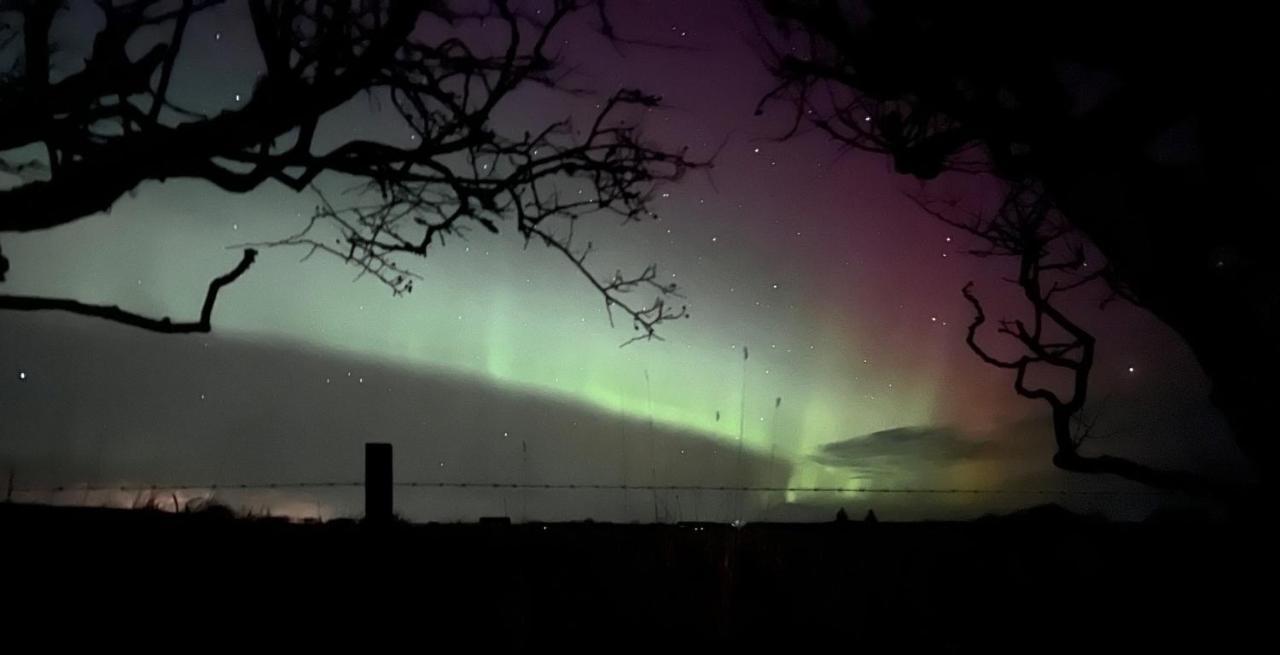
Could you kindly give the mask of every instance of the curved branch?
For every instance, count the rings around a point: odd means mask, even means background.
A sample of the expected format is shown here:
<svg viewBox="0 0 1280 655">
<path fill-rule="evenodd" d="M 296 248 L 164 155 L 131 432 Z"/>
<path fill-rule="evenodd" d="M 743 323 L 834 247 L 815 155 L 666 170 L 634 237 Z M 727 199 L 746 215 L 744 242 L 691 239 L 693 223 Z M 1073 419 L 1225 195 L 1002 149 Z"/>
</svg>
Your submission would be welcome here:
<svg viewBox="0 0 1280 655">
<path fill-rule="evenodd" d="M 988 318 L 971 281 L 960 292 L 975 311 L 966 335 L 966 345 L 988 365 L 1016 372 L 1013 388 L 1020 397 L 1047 402 L 1051 410 L 1053 437 L 1056 448 L 1052 464 L 1061 469 L 1078 473 L 1114 475 L 1155 488 L 1236 503 L 1250 499 L 1250 491 L 1246 486 L 1222 482 L 1193 472 L 1157 469 L 1125 458 L 1109 455 L 1083 456 L 1079 450 L 1093 424 L 1086 424 L 1083 433 L 1075 433 L 1072 424 L 1085 408 L 1094 356 L 1095 337 L 1052 302 L 1055 293 L 1068 289 L 1067 283 L 1051 282 L 1047 292 L 1041 275 L 1073 267 L 1060 267 L 1052 261 L 1049 244 L 1065 237 L 1048 219 L 1033 190 L 1030 200 L 1022 197 L 1028 190 L 1014 187 L 994 216 L 975 216 L 970 224 L 955 221 L 921 203 L 922 207 L 945 222 L 968 231 L 986 245 L 985 253 L 1016 255 L 1020 260 L 1018 279 L 1010 281 L 1018 285 L 1035 315 L 1031 328 L 1021 320 L 1001 320 L 998 332 L 1012 337 L 1025 351 L 1018 359 L 1003 360 L 992 355 L 977 342 L 977 332 Z M 1050 366 L 1071 375 L 1071 393 L 1065 398 L 1049 388 L 1031 388 L 1026 383 L 1028 369 L 1034 365 Z M 1048 342 L 1042 329 L 1046 320 L 1068 334 L 1066 342 Z M 1065 356 L 1070 351 L 1077 359 Z M 1072 289 L 1084 284 L 1070 284 Z"/>
<path fill-rule="evenodd" d="M 211 331 L 211 319 L 215 303 L 222 288 L 234 282 L 247 271 L 256 259 L 257 251 L 253 249 L 245 249 L 241 260 L 235 268 L 210 282 L 202 307 L 199 321 L 174 323 L 167 317 L 157 319 L 126 311 L 114 306 L 84 304 L 75 300 L 34 296 L 0 295 L 0 310 L 23 311 L 61 311 L 99 318 L 155 332 L 176 334 L 181 333 L 207 333 Z"/>
<path fill-rule="evenodd" d="M 976 354 L 986 363 L 993 366 L 1006 369 L 1024 369 L 1029 362 L 1029 358 L 1025 356 L 1015 361 L 1007 361 L 999 359 L 990 354 L 977 343 L 977 331 L 986 322 L 986 314 L 979 300 L 973 292 L 974 283 L 970 281 L 962 289 L 962 294 L 975 310 L 975 315 L 967 330 L 966 342 L 972 351 Z"/>
<path fill-rule="evenodd" d="M 1231 501 L 1245 500 L 1248 496 L 1246 488 L 1216 481 L 1190 472 L 1154 468 L 1125 458 L 1109 455 L 1083 456 L 1074 451 L 1060 451 L 1053 456 L 1053 462 L 1056 467 L 1073 472 L 1092 474 L 1110 474 L 1140 483 L 1153 488 L 1186 493 L 1193 495 Z"/>
</svg>

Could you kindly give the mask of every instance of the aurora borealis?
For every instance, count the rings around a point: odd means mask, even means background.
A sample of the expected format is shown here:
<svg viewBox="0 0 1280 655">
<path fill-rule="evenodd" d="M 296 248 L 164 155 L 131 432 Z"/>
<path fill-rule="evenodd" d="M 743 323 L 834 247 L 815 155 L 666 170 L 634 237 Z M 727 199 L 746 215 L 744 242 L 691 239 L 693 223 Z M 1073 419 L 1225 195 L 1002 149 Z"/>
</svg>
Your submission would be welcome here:
<svg viewBox="0 0 1280 655">
<path fill-rule="evenodd" d="M 406 264 L 423 278 L 410 296 L 397 298 L 339 261 L 281 248 L 264 250 L 257 265 L 220 298 L 212 336 L 157 336 L 72 317 L 0 315 L 0 465 L 39 485 L 152 481 L 169 470 L 202 480 L 274 474 L 293 481 L 359 470 L 359 461 L 332 461 L 364 440 L 362 426 L 403 446 L 421 438 L 431 461 L 397 462 L 411 480 L 447 474 L 485 480 L 529 475 L 504 437 L 514 434 L 533 452 L 548 441 L 597 439 L 591 448 L 564 447 L 567 460 L 537 464 L 540 481 L 648 475 L 653 479 L 731 483 L 739 432 L 749 456 L 785 461 L 789 486 L 1089 489 L 1115 482 L 1054 473 L 1035 405 L 1015 396 L 1005 373 L 982 366 L 963 343 L 970 312 L 958 289 L 970 279 L 992 300 L 1009 293 L 1000 262 L 967 257 L 963 236 L 923 213 L 906 195 L 922 188 L 874 154 L 845 152 L 816 132 L 781 141 L 792 118 L 781 105 L 753 115 L 771 80 L 754 48 L 755 26 L 737 1 L 618 3 L 616 25 L 627 35 L 669 46 L 611 45 L 590 30 L 586 16 L 566 28 L 563 54 L 579 86 L 604 91 L 625 84 L 663 95 L 665 107 L 644 117 L 648 137 L 715 158 L 714 168 L 660 189 L 659 220 L 625 227 L 606 217 L 587 227 L 598 248 L 588 264 L 604 272 L 657 262 L 663 275 L 679 281 L 692 318 L 660 327 L 662 340 L 618 346 L 632 335 L 626 324 L 611 328 L 601 299 L 562 258 L 509 232 L 475 233 Z M 231 268 L 238 244 L 275 240 L 298 229 L 318 199 L 269 184 L 245 195 L 227 194 L 200 180 L 149 183 L 104 214 L 41 233 L 1 236 L 12 266 L 5 290 L 112 303 L 153 315 L 193 316 L 207 280 Z M 1096 386 L 1112 407 L 1103 419 L 1119 433 L 1114 446 L 1169 462 L 1235 466 L 1220 419 L 1208 409 L 1200 374 L 1186 349 L 1157 320 L 1129 306 L 1096 307 L 1100 293 L 1084 289 L 1077 302 L 1100 341 Z M 231 106 L 248 92 L 256 54 L 235 2 L 193 19 L 188 68 L 174 84 L 203 107 Z M 286 425 L 313 426 L 317 416 L 346 430 L 308 453 L 257 463 L 243 433 Z M 522 398 L 531 393 L 584 423 L 544 416 L 545 403 L 492 401 L 501 412 L 414 396 L 414 374 Z M 384 134 L 396 131 L 389 112 L 362 98 L 332 117 L 327 130 Z M 532 92 L 510 121 L 580 112 L 595 100 Z M 914 430 L 908 450 L 874 452 L 837 445 L 865 437 L 878 444 L 902 429 Z M 977 178 L 960 176 L 930 185 L 980 202 L 987 190 Z M 225 356 L 270 360 L 276 374 L 244 377 L 262 366 L 200 360 Z M 115 407 L 110 425 L 144 435 L 101 434 L 92 416 Z M 598 459 L 623 452 L 620 468 L 570 458 L 585 451 Z M 583 517 L 567 497 L 547 500 L 564 516 Z M 669 432 L 646 448 L 608 443 Z M 949 509 L 911 499 L 920 515 L 945 515 Z M 1177 452 L 1149 446 L 1156 435 L 1187 447 Z M 696 437 L 700 465 L 680 463 Z M 647 507 L 622 512 L 622 518 L 649 517 Z M 833 456 L 854 451 L 875 466 Z M 433 507 L 423 515 L 470 516 Z M 191 427 L 187 443 L 168 429 Z M 951 445 L 928 446 L 930 435 Z"/>
</svg>

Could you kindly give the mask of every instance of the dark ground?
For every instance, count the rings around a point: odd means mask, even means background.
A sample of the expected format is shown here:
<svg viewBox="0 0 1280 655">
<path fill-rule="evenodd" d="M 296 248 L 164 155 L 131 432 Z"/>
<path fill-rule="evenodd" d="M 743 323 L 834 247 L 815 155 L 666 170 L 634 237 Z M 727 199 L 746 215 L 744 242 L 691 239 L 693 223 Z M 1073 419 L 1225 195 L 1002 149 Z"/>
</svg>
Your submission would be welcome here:
<svg viewBox="0 0 1280 655">
<path fill-rule="evenodd" d="M 364 624 L 369 635 L 406 634 L 422 647 L 462 639 L 472 652 L 519 650 L 540 643 L 557 652 L 584 643 L 602 652 L 653 650 L 683 652 L 700 644 L 720 649 L 784 652 L 808 644 L 832 645 L 838 652 L 1019 650 L 1025 652 L 1113 652 L 1118 648 L 1176 646 L 1181 653 L 1200 644 L 1219 653 L 1246 650 L 1274 618 L 1273 540 L 1263 527 L 1222 522 L 1119 524 L 1088 520 L 1047 509 L 1027 516 L 960 523 L 866 523 L 718 525 L 494 524 L 363 525 L 352 522 L 297 524 L 211 512 L 177 515 L 158 512 L 0 504 L 0 552 L 6 568 L 0 594 L 11 627 L 53 616 L 65 627 L 73 616 L 105 617 L 122 612 L 125 626 L 238 631 L 251 625 L 303 630 L 315 636 Z"/>
</svg>

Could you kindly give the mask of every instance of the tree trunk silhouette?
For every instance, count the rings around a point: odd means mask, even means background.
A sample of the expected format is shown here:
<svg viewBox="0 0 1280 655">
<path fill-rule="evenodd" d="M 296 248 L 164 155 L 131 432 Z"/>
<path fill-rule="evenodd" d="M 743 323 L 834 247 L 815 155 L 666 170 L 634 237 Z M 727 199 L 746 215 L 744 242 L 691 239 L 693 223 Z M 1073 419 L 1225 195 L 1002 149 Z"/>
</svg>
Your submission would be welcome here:
<svg viewBox="0 0 1280 655">
<path fill-rule="evenodd" d="M 946 171 L 987 172 L 1013 185 L 1034 184 L 1106 258 L 1111 285 L 1167 324 L 1185 340 L 1212 383 L 1211 395 L 1268 492 L 1273 494 L 1279 458 L 1274 426 L 1274 399 L 1280 396 L 1280 270 L 1273 262 L 1280 224 L 1261 218 L 1258 193 L 1274 180 L 1280 132 L 1260 126 L 1259 118 L 1280 111 L 1280 97 L 1269 62 L 1280 56 L 1262 8 L 1168 12 L 1095 0 L 1028 3 L 1008 0 L 972 4 L 930 0 L 769 0 L 764 11 L 781 29 L 766 36 L 766 57 L 780 85 L 760 103 L 789 102 L 798 125 L 808 122 L 844 144 L 893 157 L 897 171 L 928 180 Z M 1136 34 L 1146 35 L 1154 42 L 1134 48 Z M 1214 43 L 1214 48 L 1185 48 L 1191 42 Z"/>
<path fill-rule="evenodd" d="M 1015 372 L 1014 389 L 1021 397 L 1045 402 L 1050 408 L 1053 437 L 1055 444 L 1054 465 L 1064 470 L 1093 474 L 1110 474 L 1153 487 L 1239 504 L 1253 492 L 1243 485 L 1219 481 L 1192 472 L 1164 470 L 1114 455 L 1087 455 L 1080 452 L 1083 445 L 1096 436 L 1094 429 L 1097 419 L 1086 416 L 1096 345 L 1095 337 L 1056 305 L 1056 297 L 1099 280 L 1107 271 L 1087 272 L 1084 250 L 1068 241 L 1072 231 L 1040 189 L 1032 186 L 1013 187 L 999 209 L 992 216 L 970 215 L 967 221 L 953 218 L 951 205 L 941 208 L 925 200 L 917 201 L 925 211 L 951 225 L 963 229 L 982 244 L 970 253 L 984 257 L 1014 257 L 1018 263 L 1018 277 L 1014 280 L 1033 313 L 1030 321 L 1000 320 L 996 332 L 1017 342 L 1023 354 L 1015 359 L 997 357 L 979 343 L 979 331 L 988 319 L 971 281 L 961 291 L 975 312 L 966 332 L 966 344 L 987 364 Z M 1068 390 L 1028 385 L 1028 373 L 1039 366 L 1069 374 Z"/>
</svg>

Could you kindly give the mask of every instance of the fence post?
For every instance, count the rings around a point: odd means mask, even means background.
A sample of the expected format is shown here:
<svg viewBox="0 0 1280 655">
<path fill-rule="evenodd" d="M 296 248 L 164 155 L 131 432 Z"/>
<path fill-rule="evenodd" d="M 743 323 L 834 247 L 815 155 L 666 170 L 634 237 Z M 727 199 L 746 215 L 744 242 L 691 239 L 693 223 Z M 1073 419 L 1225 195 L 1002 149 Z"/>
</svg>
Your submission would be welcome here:
<svg viewBox="0 0 1280 655">
<path fill-rule="evenodd" d="M 393 517 L 392 445 L 388 443 L 365 443 L 365 520 L 372 522 L 389 522 Z"/>
</svg>

